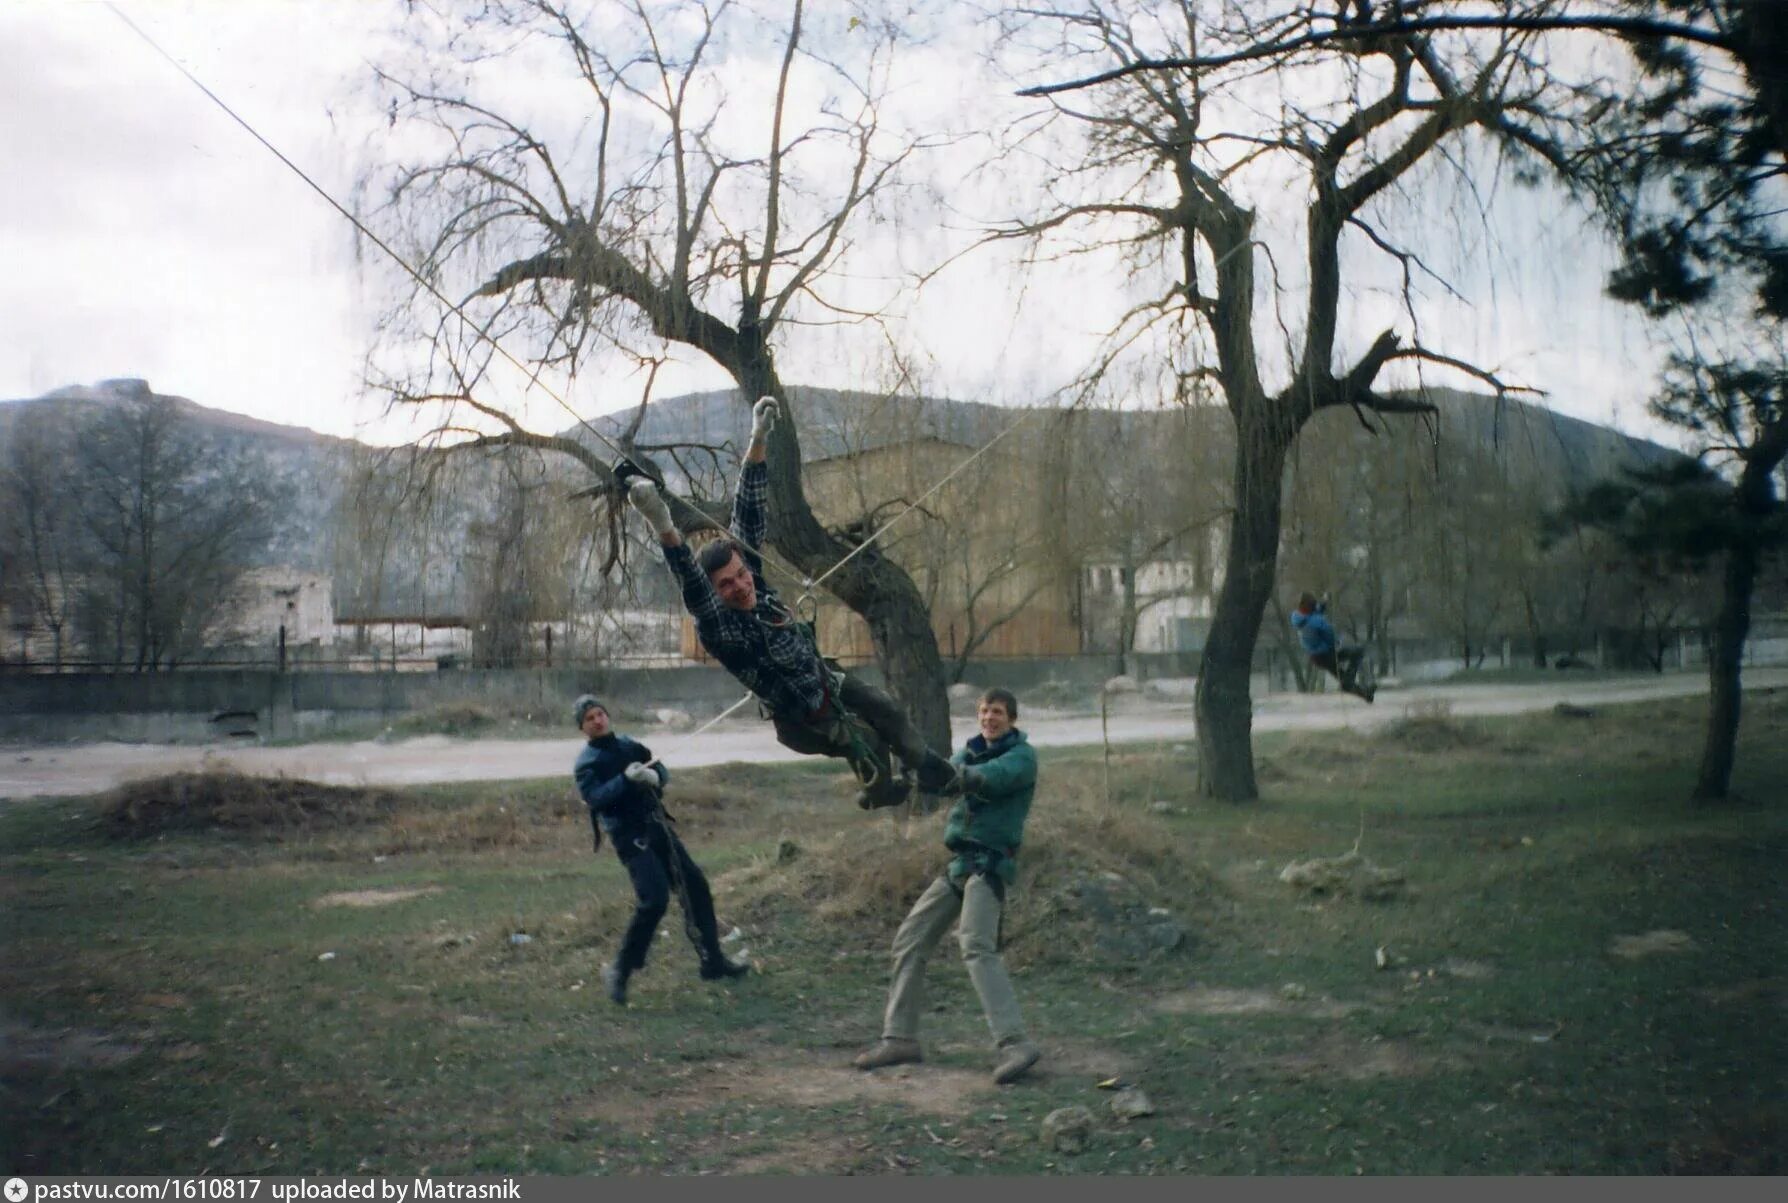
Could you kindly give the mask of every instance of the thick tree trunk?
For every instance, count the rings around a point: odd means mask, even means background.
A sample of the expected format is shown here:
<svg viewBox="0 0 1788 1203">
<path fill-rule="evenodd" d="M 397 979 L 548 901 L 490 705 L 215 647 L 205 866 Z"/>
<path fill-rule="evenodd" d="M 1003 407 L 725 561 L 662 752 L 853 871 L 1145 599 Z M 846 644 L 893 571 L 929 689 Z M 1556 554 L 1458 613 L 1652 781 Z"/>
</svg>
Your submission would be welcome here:
<svg viewBox="0 0 1788 1203">
<path fill-rule="evenodd" d="M 1722 583 L 1722 598 L 1709 657 L 1710 707 L 1702 761 L 1693 797 L 1697 801 L 1715 801 L 1728 797 L 1741 711 L 1741 663 L 1749 626 L 1749 608 L 1762 554 L 1763 527 L 1778 510 L 1773 473 L 1788 454 L 1788 420 L 1779 419 L 1767 424 L 1749 449 L 1733 498 L 1740 515 L 1739 532 L 1727 554 Z"/>
<path fill-rule="evenodd" d="M 1281 487 L 1286 453 L 1296 430 L 1270 430 L 1268 421 L 1238 419 L 1235 467 L 1235 508 L 1230 527 L 1225 572 L 1203 658 L 1194 700 L 1199 754 L 1199 789 L 1204 796 L 1237 802 L 1258 798 L 1252 755 L 1250 673 L 1261 618 L 1273 586 L 1281 527 Z"/>
<path fill-rule="evenodd" d="M 1743 539 L 1728 554 L 1723 574 L 1721 603 L 1714 627 L 1714 637 L 1709 659 L 1710 705 L 1703 752 L 1693 798 L 1698 801 L 1713 801 L 1728 797 L 1741 711 L 1741 665 L 1744 646 L 1748 634 L 1750 601 L 1759 563 L 1755 544 Z"/>
</svg>

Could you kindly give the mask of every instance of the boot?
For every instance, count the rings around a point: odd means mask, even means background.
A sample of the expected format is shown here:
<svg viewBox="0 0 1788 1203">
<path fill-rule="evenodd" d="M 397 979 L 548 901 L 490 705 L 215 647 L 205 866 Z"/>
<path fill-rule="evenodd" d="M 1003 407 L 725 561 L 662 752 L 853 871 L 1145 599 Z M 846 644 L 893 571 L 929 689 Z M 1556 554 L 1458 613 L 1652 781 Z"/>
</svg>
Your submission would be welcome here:
<svg viewBox="0 0 1788 1203">
<path fill-rule="evenodd" d="M 860 808 L 867 810 L 896 806 L 905 802 L 910 794 L 913 785 L 910 777 L 903 776 L 865 787 L 858 792 L 857 803 Z"/>
<path fill-rule="evenodd" d="M 700 970 L 701 979 L 707 981 L 737 979 L 750 973 L 750 963 L 729 961 L 723 954 L 718 953 L 703 960 Z"/>
<path fill-rule="evenodd" d="M 1009 1084 L 1027 1073 L 1041 1057 L 1041 1050 L 1026 1038 L 1016 1038 L 1000 1045 L 1001 1058 L 993 1071 L 993 1081 L 999 1085 Z"/>
<path fill-rule="evenodd" d="M 612 963 L 604 966 L 601 972 L 601 979 L 611 1001 L 618 1006 L 627 1006 L 627 985 L 629 974 L 619 964 Z"/>
<path fill-rule="evenodd" d="M 852 1063 L 859 1069 L 867 1070 L 903 1064 L 922 1062 L 923 1058 L 918 1040 L 884 1036 L 877 1044 L 857 1056 Z"/>
</svg>

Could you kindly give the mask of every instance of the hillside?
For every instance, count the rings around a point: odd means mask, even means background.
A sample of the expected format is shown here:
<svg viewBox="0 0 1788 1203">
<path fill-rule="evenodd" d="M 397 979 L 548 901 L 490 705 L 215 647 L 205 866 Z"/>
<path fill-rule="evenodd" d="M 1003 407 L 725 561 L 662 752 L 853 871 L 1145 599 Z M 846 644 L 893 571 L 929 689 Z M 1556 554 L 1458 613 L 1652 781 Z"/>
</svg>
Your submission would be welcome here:
<svg viewBox="0 0 1788 1203">
<path fill-rule="evenodd" d="M 257 565 L 291 565 L 306 571 L 328 571 L 331 563 L 335 517 L 342 495 L 346 471 L 356 444 L 352 441 L 200 405 L 187 398 L 154 393 L 147 381 L 127 378 L 103 381 L 93 386 L 70 386 L 30 399 L 0 400 L 0 462 L 9 454 L 13 433 L 20 422 L 33 415 L 48 415 L 71 431 L 112 407 L 142 396 L 163 396 L 198 426 L 208 444 L 221 450 L 242 451 L 250 456 L 264 480 L 290 484 L 292 503 L 274 539 L 257 559 Z"/>
<path fill-rule="evenodd" d="M 1519 461 L 1562 488 L 1614 472 L 1622 463 L 1655 462 L 1674 454 L 1657 444 L 1518 401 L 1450 390 L 1433 390 L 1429 395 L 1441 406 L 1437 453 Z M 171 398 L 220 447 L 246 448 L 263 466 L 267 478 L 293 484 L 295 501 L 275 541 L 266 548 L 259 562 L 328 572 L 335 563 L 334 542 L 347 472 L 358 443 L 216 409 L 177 396 Z M 959 445 L 965 456 L 1018 421 L 1025 411 L 941 398 L 899 398 L 795 386 L 789 399 L 801 422 L 803 458 L 810 462 L 858 453 L 914 436 Z M 685 462 L 708 490 L 724 488 L 748 431 L 749 409 L 734 391 L 713 391 L 667 398 L 649 406 L 638 436 L 641 444 L 703 444 L 714 452 Z M 5 456 L 14 427 L 28 413 L 48 411 L 72 426 L 111 405 L 151 392 L 145 380 L 123 379 L 59 389 L 36 398 L 0 402 L 0 456 Z M 1141 455 L 1164 443 L 1154 431 L 1171 416 L 1152 411 L 1080 412 L 1075 438 L 1090 444 L 1136 447 Z M 1225 412 L 1203 413 L 1216 453 L 1226 460 L 1231 426 Z M 1328 414 L 1305 435 L 1307 446 L 1325 430 L 1358 429 L 1351 414 Z M 617 439 L 635 415 L 625 412 L 595 419 L 596 427 Z M 490 499 L 471 496 L 456 499 L 461 522 L 475 521 Z M 1402 418 L 1391 427 L 1401 437 L 1429 439 L 1429 428 Z M 581 470 L 567 462 L 547 466 L 574 488 Z M 476 493 L 491 476 L 474 470 L 464 477 Z M 1030 422 L 1028 434 L 1042 433 L 1058 416 Z M 596 440 L 580 427 L 562 432 L 589 444 Z M 683 475 L 667 462 L 672 477 Z"/>
</svg>

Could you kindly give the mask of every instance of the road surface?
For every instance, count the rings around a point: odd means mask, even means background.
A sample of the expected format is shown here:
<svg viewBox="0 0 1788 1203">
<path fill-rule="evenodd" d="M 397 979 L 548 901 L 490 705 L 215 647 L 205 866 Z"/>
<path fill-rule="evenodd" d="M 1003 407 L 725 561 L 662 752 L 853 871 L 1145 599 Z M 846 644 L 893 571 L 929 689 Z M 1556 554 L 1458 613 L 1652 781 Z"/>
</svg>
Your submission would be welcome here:
<svg viewBox="0 0 1788 1203">
<path fill-rule="evenodd" d="M 457 781 L 529 779 L 568 775 L 580 743 L 568 724 L 566 739 L 458 740 L 433 735 L 393 742 L 321 743 L 286 747 L 96 744 L 6 747 L 0 750 L 0 799 L 91 794 L 131 779 L 224 764 L 253 774 L 284 775 L 335 784 L 400 785 Z M 1271 694 L 1255 701 L 1254 731 L 1336 728 L 1367 730 L 1398 718 L 1424 702 L 1445 702 L 1456 716 L 1499 715 L 1546 710 L 1563 701 L 1586 707 L 1705 693 L 1708 683 L 1702 673 L 1581 680 L 1560 673 L 1559 680 L 1517 684 L 1441 683 L 1383 692 L 1374 706 L 1343 695 Z M 694 767 L 729 762 L 776 762 L 802 759 L 775 742 L 768 723 L 740 718 L 697 735 L 647 729 L 634 731 L 673 767 Z M 1142 694 L 1117 697 L 1109 721 L 1113 743 L 1188 741 L 1195 735 L 1190 698 Z M 1021 711 L 1021 724 L 1035 745 L 1044 748 L 1100 743 L 1100 716 Z M 1747 690 L 1788 687 L 1788 668 L 1753 668 L 1743 674 Z M 958 741 L 973 733 L 972 719 L 959 716 L 953 724 Z"/>
</svg>

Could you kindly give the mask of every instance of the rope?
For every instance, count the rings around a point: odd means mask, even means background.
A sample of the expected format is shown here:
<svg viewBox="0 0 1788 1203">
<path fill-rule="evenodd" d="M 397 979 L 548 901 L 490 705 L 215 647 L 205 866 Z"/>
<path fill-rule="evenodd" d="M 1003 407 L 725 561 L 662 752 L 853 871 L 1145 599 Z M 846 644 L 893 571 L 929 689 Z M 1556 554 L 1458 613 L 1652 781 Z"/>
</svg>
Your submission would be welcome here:
<svg viewBox="0 0 1788 1203">
<path fill-rule="evenodd" d="M 682 914 L 685 934 L 705 960 L 706 952 L 702 945 L 701 935 L 693 916 L 693 907 L 682 867 L 681 844 L 662 802 L 662 790 L 654 790 L 652 816 L 666 840 L 667 866 Z"/>
<path fill-rule="evenodd" d="M 424 290 L 469 327 L 501 357 L 529 378 L 530 387 L 538 387 L 611 451 L 622 457 L 627 453 L 582 416 L 534 370 L 510 353 L 490 331 L 495 318 L 481 326 L 468 315 L 460 305 L 446 296 L 403 257 L 280 150 L 109 0 L 105 0 L 106 8 L 171 66 L 368 239 Z M 961 461 L 955 468 L 816 578 L 804 582 L 804 590 L 796 605 L 813 599 L 813 591 L 976 460 L 1042 410 L 1038 408 L 1023 413 L 994 438 Z M 691 733 L 699 736 L 754 699 L 750 693 Z"/>
<path fill-rule="evenodd" d="M 1025 412 L 991 440 L 965 458 L 944 477 L 913 501 L 906 503 L 906 508 L 878 528 L 823 574 L 808 583 L 803 598 L 811 597 L 814 590 L 852 559 L 872 545 L 880 536 L 914 510 L 977 459 L 1033 417 L 1047 411 L 1039 407 Z"/>
<path fill-rule="evenodd" d="M 459 304 L 450 299 L 299 166 L 291 160 L 109 0 L 105 6 L 123 23 L 261 145 L 308 185 L 320 197 L 395 263 L 424 290 L 468 326 L 499 355 L 529 379 L 531 387 L 537 386 L 610 450 L 623 457 L 626 453 L 584 418 L 552 387 L 539 379 L 539 373 L 511 354 L 489 330 L 496 317 L 482 327 L 470 317 Z"/>
</svg>

